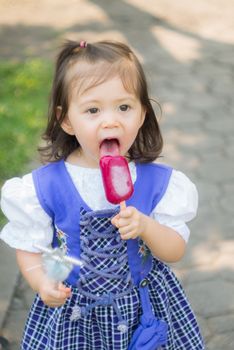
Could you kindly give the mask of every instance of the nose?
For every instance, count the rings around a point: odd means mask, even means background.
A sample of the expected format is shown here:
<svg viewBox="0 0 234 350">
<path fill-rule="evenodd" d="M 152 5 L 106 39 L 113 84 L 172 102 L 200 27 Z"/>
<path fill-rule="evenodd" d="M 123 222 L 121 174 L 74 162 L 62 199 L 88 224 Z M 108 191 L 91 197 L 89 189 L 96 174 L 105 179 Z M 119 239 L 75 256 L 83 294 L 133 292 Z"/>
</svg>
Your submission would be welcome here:
<svg viewBox="0 0 234 350">
<path fill-rule="evenodd" d="M 102 124 L 101 123 L 102 128 L 115 128 L 119 126 L 119 122 L 118 119 L 110 115 L 108 116 L 107 116 L 103 119 Z"/>
</svg>

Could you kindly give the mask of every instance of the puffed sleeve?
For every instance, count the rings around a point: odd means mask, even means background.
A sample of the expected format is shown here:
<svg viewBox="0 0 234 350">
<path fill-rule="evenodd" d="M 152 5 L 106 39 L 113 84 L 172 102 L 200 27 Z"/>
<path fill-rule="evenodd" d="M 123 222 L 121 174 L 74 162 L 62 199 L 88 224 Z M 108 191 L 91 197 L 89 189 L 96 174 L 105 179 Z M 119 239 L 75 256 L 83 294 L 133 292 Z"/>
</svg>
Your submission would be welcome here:
<svg viewBox="0 0 234 350">
<path fill-rule="evenodd" d="M 28 174 L 21 178 L 16 177 L 7 181 L 2 188 L 1 199 L 1 209 L 9 221 L 3 228 L 0 235 L 0 238 L 13 248 L 24 250 L 31 252 L 39 252 L 39 250 L 35 248 L 34 244 L 39 244 L 45 246 L 45 247 L 51 244 L 53 236 L 52 220 L 42 208 L 36 195 L 35 188 L 33 183 L 32 174 Z"/>
<path fill-rule="evenodd" d="M 193 219 L 196 216 L 198 204 L 198 195 L 196 187 L 190 180 L 186 175 L 179 171 L 173 170 L 167 189 L 164 195 L 160 201 L 156 206 L 150 215 L 161 224 L 172 228 L 180 234 L 187 243 L 190 233 L 190 231 L 186 223 Z"/>
</svg>

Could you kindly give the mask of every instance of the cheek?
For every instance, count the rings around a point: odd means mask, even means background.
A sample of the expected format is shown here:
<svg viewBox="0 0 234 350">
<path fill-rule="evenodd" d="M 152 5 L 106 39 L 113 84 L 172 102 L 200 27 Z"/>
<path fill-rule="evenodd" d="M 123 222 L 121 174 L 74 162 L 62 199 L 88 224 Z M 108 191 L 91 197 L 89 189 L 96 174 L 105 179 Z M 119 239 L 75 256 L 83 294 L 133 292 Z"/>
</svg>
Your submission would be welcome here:
<svg viewBox="0 0 234 350">
<path fill-rule="evenodd" d="M 140 122 L 136 121 L 132 127 L 131 129 L 131 133 L 132 137 L 136 137 L 142 125 Z"/>
<path fill-rule="evenodd" d="M 94 129 L 88 125 L 77 125 L 76 132 L 75 134 L 77 138 L 81 145 L 87 146 L 92 148 L 95 144 L 95 139 L 96 141 L 97 137 Z"/>
<path fill-rule="evenodd" d="M 88 134 L 90 128 L 89 127 L 86 123 L 83 122 L 78 119 L 77 119 L 73 121 L 73 127 L 77 136 L 77 137 L 81 137 L 86 134 Z"/>
<path fill-rule="evenodd" d="M 137 136 L 140 129 L 141 125 L 136 123 L 133 127 L 132 125 L 131 131 L 130 129 L 129 131 L 126 135 L 126 140 L 129 145 L 128 147 L 131 147 L 135 140 Z"/>
</svg>

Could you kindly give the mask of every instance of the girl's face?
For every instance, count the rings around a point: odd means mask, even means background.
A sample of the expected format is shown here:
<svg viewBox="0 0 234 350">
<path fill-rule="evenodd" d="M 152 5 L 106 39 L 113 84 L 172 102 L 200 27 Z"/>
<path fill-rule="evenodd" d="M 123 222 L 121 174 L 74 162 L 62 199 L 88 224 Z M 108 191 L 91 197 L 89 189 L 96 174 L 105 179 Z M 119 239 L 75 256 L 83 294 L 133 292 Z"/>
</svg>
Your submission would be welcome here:
<svg viewBox="0 0 234 350">
<path fill-rule="evenodd" d="M 80 165 L 88 167 L 98 167 L 100 156 L 100 145 L 106 139 L 114 139 L 118 141 L 120 155 L 127 155 L 128 151 L 132 145 L 145 118 L 145 112 L 140 102 L 136 96 L 125 90 L 122 82 L 119 77 L 114 77 L 96 86 L 91 88 L 80 94 L 76 94 L 74 89 L 70 99 L 68 112 L 67 116 L 63 122 L 62 127 L 64 131 L 71 135 L 75 135 L 81 147 L 78 151 L 73 152 L 70 158 L 74 162 Z"/>
</svg>

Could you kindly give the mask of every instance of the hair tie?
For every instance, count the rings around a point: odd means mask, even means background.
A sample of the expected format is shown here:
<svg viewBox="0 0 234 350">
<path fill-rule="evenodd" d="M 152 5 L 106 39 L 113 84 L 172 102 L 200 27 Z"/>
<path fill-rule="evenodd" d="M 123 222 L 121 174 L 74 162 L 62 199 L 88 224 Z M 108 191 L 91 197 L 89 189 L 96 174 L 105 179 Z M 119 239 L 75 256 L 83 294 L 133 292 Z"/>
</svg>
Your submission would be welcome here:
<svg viewBox="0 0 234 350">
<path fill-rule="evenodd" d="M 87 42 L 83 40 L 79 42 L 81 43 L 79 44 L 80 48 L 86 48 L 87 46 Z"/>
</svg>

